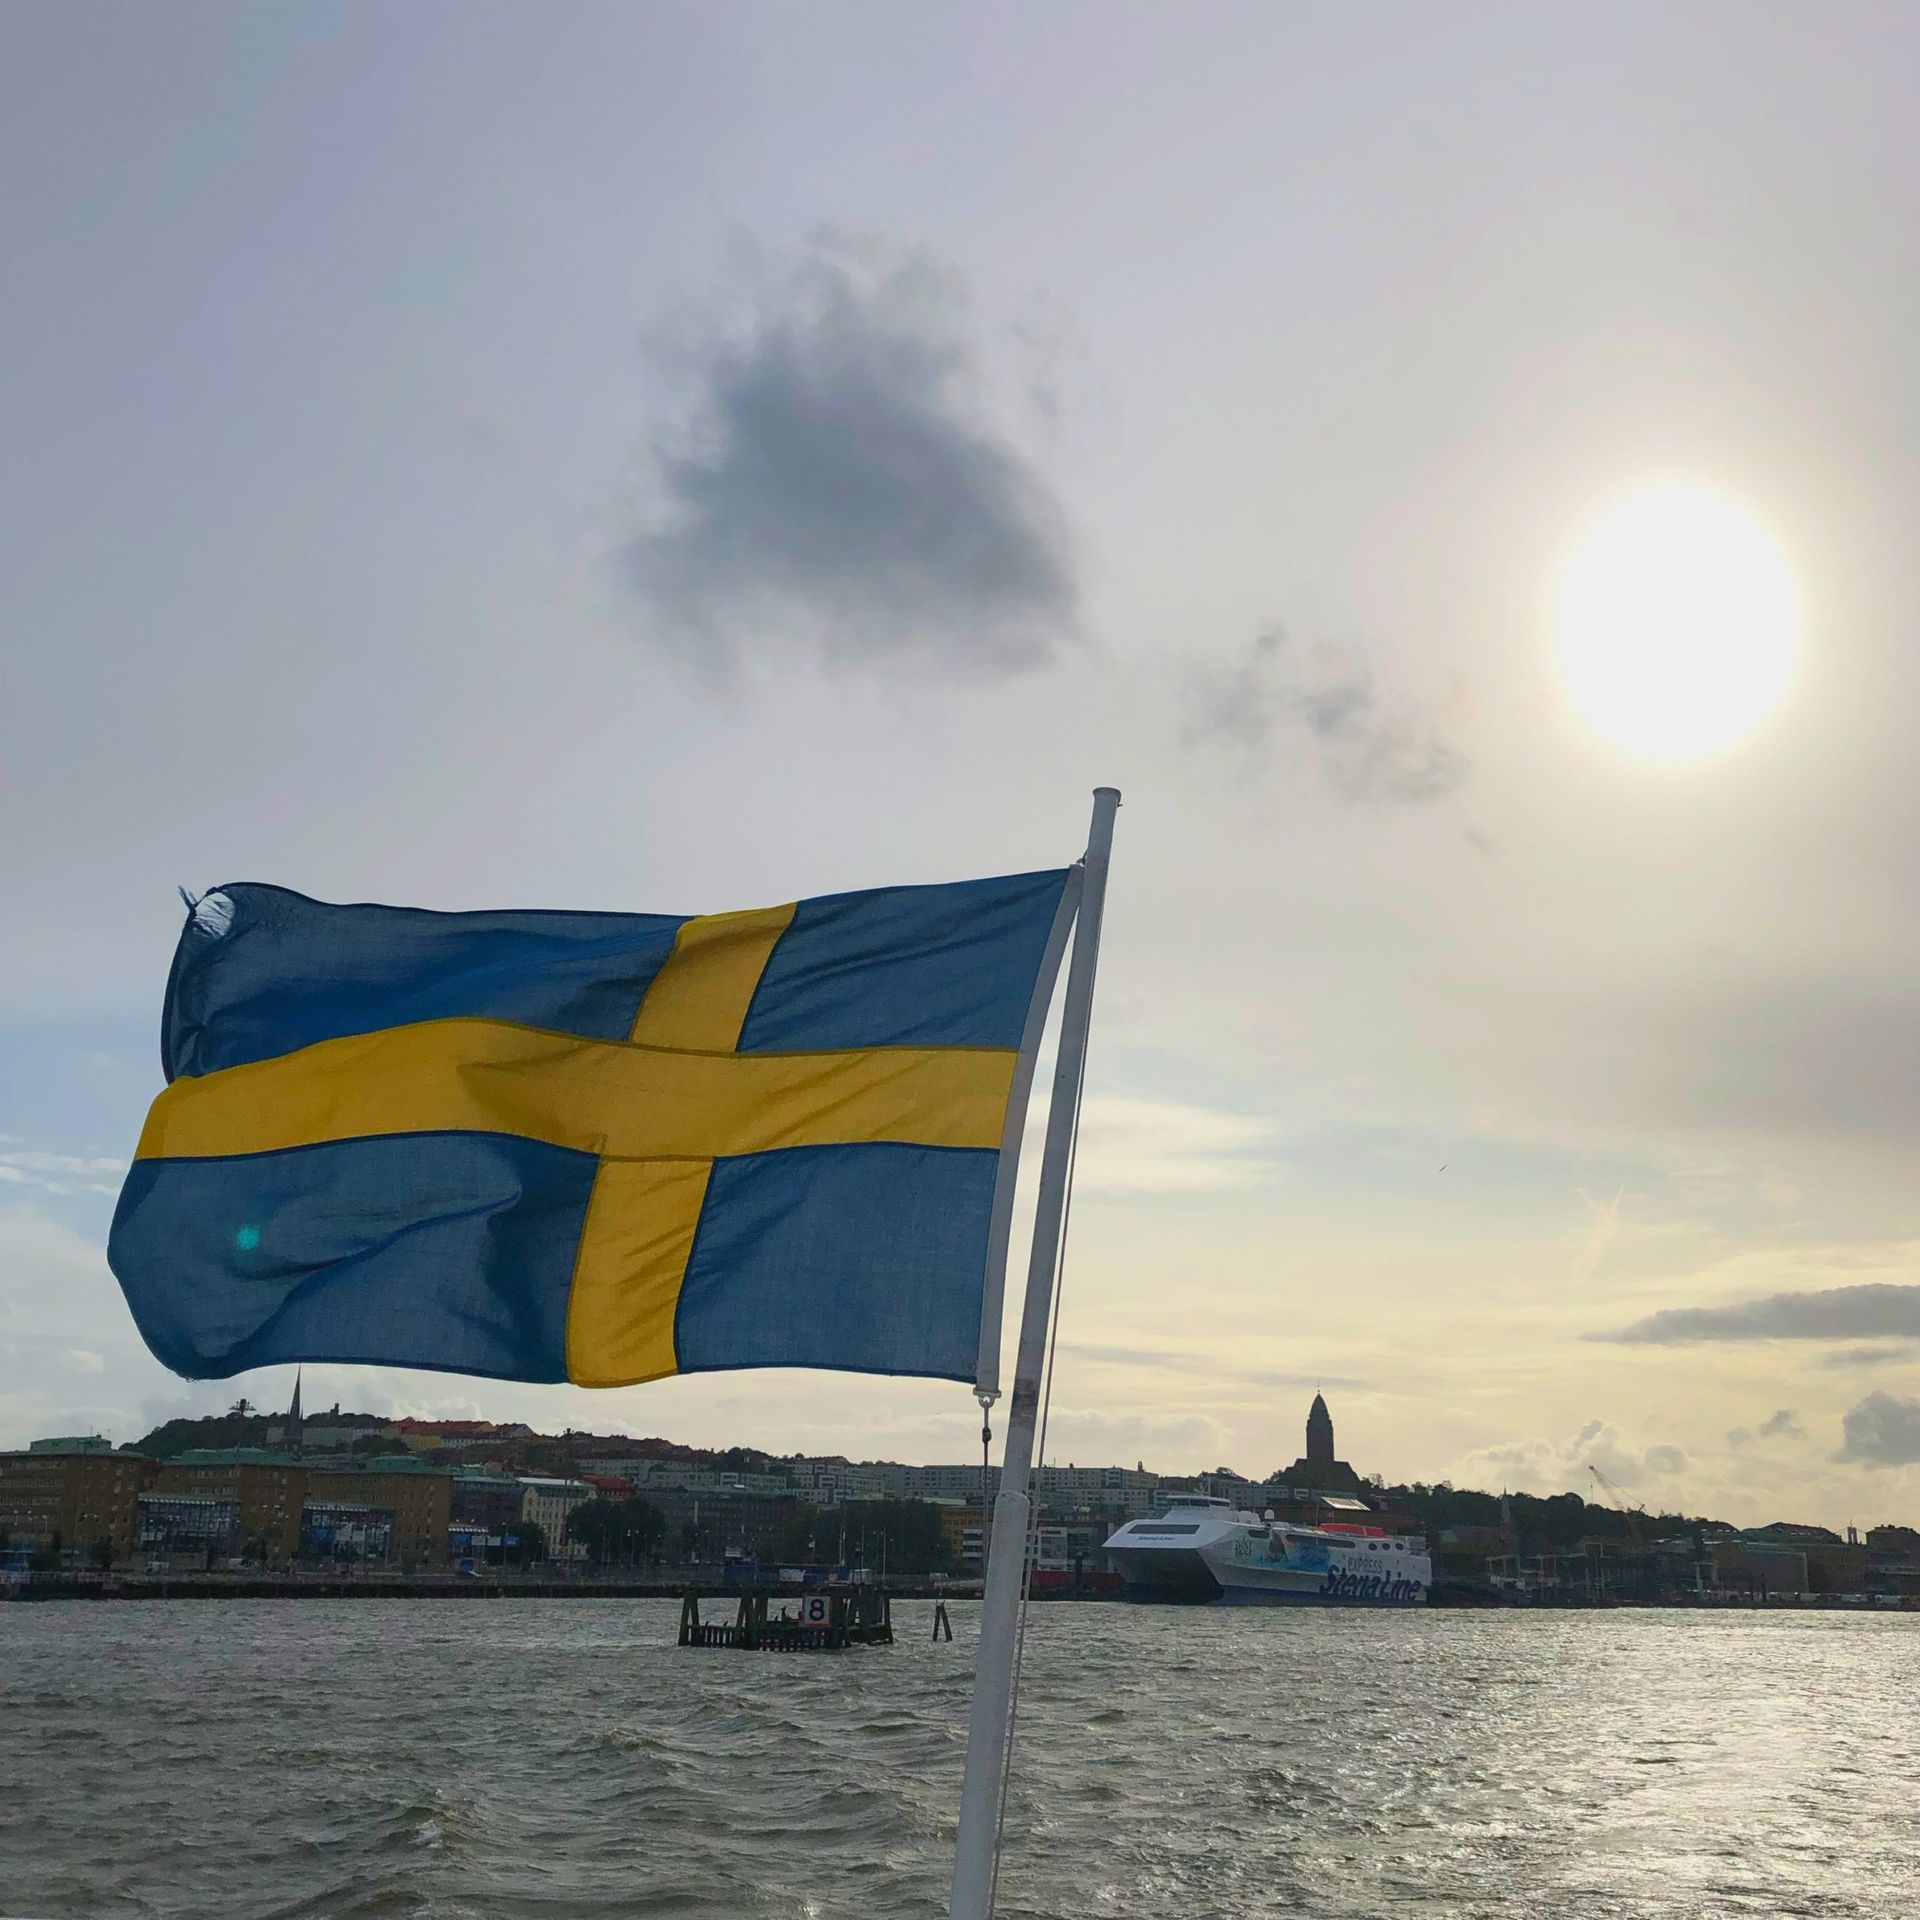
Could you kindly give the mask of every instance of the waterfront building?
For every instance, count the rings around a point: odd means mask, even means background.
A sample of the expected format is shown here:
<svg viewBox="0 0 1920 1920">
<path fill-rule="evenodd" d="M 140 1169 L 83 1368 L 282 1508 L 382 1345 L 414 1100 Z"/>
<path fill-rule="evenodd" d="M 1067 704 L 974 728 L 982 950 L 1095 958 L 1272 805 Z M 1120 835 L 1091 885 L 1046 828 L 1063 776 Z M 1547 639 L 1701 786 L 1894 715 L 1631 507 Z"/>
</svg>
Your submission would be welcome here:
<svg viewBox="0 0 1920 1920">
<path fill-rule="evenodd" d="M 498 1423 L 486 1420 L 430 1420 L 406 1418 L 390 1422 L 386 1433 L 411 1452 L 434 1454 L 468 1452 L 534 1437 L 532 1428 L 521 1422 Z"/>
<path fill-rule="evenodd" d="M 724 1469 L 703 1462 L 690 1462 L 616 1454 L 577 1455 L 574 1462 L 577 1473 L 596 1478 L 617 1478 L 631 1482 L 634 1490 L 647 1496 L 658 1490 L 674 1489 L 695 1493 L 742 1493 L 770 1497 L 788 1497 L 795 1489 L 787 1473 Z"/>
<path fill-rule="evenodd" d="M 1131 1518 L 1159 1510 L 1161 1479 L 1140 1466 L 1133 1469 L 1115 1466 L 1081 1468 L 1071 1462 L 1065 1466 L 1042 1466 L 1035 1477 L 1038 1496 L 1050 1512 L 1065 1516 L 1084 1514 L 1121 1514 Z M 973 1469 L 976 1486 L 980 1471 Z"/>
<path fill-rule="evenodd" d="M 579 1477 L 585 1479 L 591 1487 L 596 1497 L 616 1502 L 634 1498 L 638 1492 L 637 1482 L 628 1477 L 610 1474 L 583 1472 Z"/>
<path fill-rule="evenodd" d="M 12 1548 L 44 1553 L 56 1545 L 77 1559 L 105 1555 L 113 1562 L 127 1561 L 134 1552 L 137 1516 L 136 1501 L 154 1467 L 144 1456 L 94 1450 L 91 1436 L 77 1444 L 67 1440 L 45 1441 L 22 1452 L 0 1453 L 0 1525 Z"/>
<path fill-rule="evenodd" d="M 137 1497 L 135 1543 L 138 1563 L 203 1568 L 235 1557 L 242 1551 L 243 1535 L 239 1504 L 236 1499 L 194 1494 L 147 1492 Z"/>
<path fill-rule="evenodd" d="M 289 1411 L 266 1429 L 266 1444 L 277 1447 L 301 1460 L 309 1453 L 345 1453 L 364 1440 L 389 1438 L 392 1423 L 359 1416 L 342 1414 L 337 1403 L 329 1412 L 303 1416 L 301 1404 L 301 1382 L 298 1373 Z"/>
<path fill-rule="evenodd" d="M 948 1559 L 964 1567 L 969 1565 L 976 1569 L 981 1565 L 981 1544 L 984 1534 L 982 1514 L 977 1503 L 971 1506 L 961 1502 L 938 1502 L 942 1550 Z"/>
<path fill-rule="evenodd" d="M 452 1474 L 410 1454 L 396 1454 L 349 1463 L 311 1463 L 305 1493 L 309 1503 L 318 1501 L 391 1514 L 391 1553 L 404 1568 L 444 1566 L 450 1551 Z"/>
<path fill-rule="evenodd" d="M 30 1441 L 27 1451 L 34 1454 L 111 1454 L 114 1450 L 113 1443 L 103 1435 L 50 1437 Z"/>
<path fill-rule="evenodd" d="M 510 1531 L 522 1517 L 525 1487 L 518 1477 L 474 1467 L 454 1467 L 450 1483 L 450 1524 L 455 1530 L 464 1529 L 495 1537 Z"/>
<path fill-rule="evenodd" d="M 888 1462 L 853 1462 L 839 1456 L 794 1456 L 783 1462 L 794 1494 L 810 1504 L 829 1508 L 852 1502 L 900 1499 L 979 1504 L 984 1494 L 989 1503 L 998 1496 L 999 1467 L 974 1461 L 917 1465 Z M 1035 1482 L 1037 1497 L 1066 1511 L 1147 1511 L 1152 1507 L 1159 1480 L 1143 1468 L 1101 1467 L 1080 1468 L 1072 1464 L 1036 1468 Z"/>
<path fill-rule="evenodd" d="M 1743 1530 L 1743 1537 L 1756 1541 L 1799 1546 L 1814 1545 L 1840 1545 L 1844 1542 L 1839 1534 L 1825 1527 L 1808 1523 L 1775 1522 L 1764 1526 Z"/>
<path fill-rule="evenodd" d="M 522 1501 L 520 1518 L 539 1526 L 550 1556 L 556 1560 L 576 1560 L 584 1558 L 585 1547 L 567 1538 L 567 1519 L 574 1509 L 595 1495 L 591 1484 L 578 1479 L 529 1477 L 521 1479 Z"/>
<path fill-rule="evenodd" d="M 954 1499 L 977 1502 L 982 1494 L 983 1464 L 975 1461 L 953 1465 L 906 1466 L 895 1470 L 896 1477 L 884 1497 L 926 1500 Z M 998 1498 L 998 1469 L 986 1474 L 990 1498 Z"/>
<path fill-rule="evenodd" d="M 388 1564 L 393 1559 L 396 1516 L 392 1508 L 343 1499 L 310 1498 L 303 1502 L 300 1515 L 300 1555 L 303 1560 L 326 1560 Z"/>
<path fill-rule="evenodd" d="M 152 1487 L 156 1493 L 231 1501 L 237 1510 L 240 1539 L 235 1551 L 281 1568 L 289 1564 L 299 1549 L 301 1507 L 306 1487 L 305 1470 L 288 1456 L 265 1448 L 188 1450 L 159 1466 Z"/>
<path fill-rule="evenodd" d="M 1738 1535 L 1717 1538 L 1711 1543 L 1710 1560 L 1714 1587 L 1724 1592 L 1749 1595 L 1757 1599 L 1779 1596 L 1800 1596 L 1810 1591 L 1806 1553 L 1799 1546 Z"/>
<path fill-rule="evenodd" d="M 439 1566 L 448 1558 L 452 1476 L 406 1453 L 349 1462 L 327 1454 L 301 1462 L 265 1449 L 192 1450 L 161 1466 L 156 1479 L 156 1491 L 233 1499 L 239 1510 L 242 1550 L 263 1554 L 270 1564 L 285 1565 L 297 1556 L 343 1544 L 362 1550 L 376 1536 L 381 1543 L 371 1557 L 393 1555 L 406 1565 Z M 311 1455 L 316 1430 L 311 1416 L 304 1424 L 304 1444 Z M 364 1522 L 341 1518 L 357 1511 L 369 1516 Z M 305 1512 L 314 1506 L 318 1520 Z"/>
<path fill-rule="evenodd" d="M 700 1493 L 676 1487 L 647 1489 L 642 1496 L 659 1509 L 668 1522 L 667 1548 L 668 1554 L 694 1560 L 720 1561 L 730 1551 L 757 1560 L 779 1557 L 782 1542 L 812 1505 L 795 1500 L 790 1491 L 776 1498 L 734 1492 Z M 816 1548 L 824 1558 L 839 1537 L 839 1519 L 821 1519 Z"/>
<path fill-rule="evenodd" d="M 1103 1527 L 1042 1525 L 1034 1530 L 1033 1564 L 1035 1570 L 1052 1573 L 1079 1573 L 1096 1563 L 1105 1535 Z"/>
<path fill-rule="evenodd" d="M 1920 1595 L 1920 1531 L 1901 1525 L 1882 1525 L 1870 1529 L 1864 1538 L 1869 1564 L 1868 1585 L 1882 1592 Z"/>
<path fill-rule="evenodd" d="M 794 1456 L 784 1463 L 792 1491 L 811 1505 L 834 1508 L 849 1501 L 903 1497 L 909 1468 L 888 1462 L 853 1462 L 842 1456 Z"/>
<path fill-rule="evenodd" d="M 1806 1523 L 1775 1522 L 1760 1528 L 1745 1530 L 1740 1537 L 1750 1545 L 1797 1550 L 1805 1561 L 1805 1591 L 1816 1593 L 1860 1593 L 1866 1591 L 1869 1549 L 1855 1540 L 1850 1542 L 1828 1528 Z"/>
</svg>

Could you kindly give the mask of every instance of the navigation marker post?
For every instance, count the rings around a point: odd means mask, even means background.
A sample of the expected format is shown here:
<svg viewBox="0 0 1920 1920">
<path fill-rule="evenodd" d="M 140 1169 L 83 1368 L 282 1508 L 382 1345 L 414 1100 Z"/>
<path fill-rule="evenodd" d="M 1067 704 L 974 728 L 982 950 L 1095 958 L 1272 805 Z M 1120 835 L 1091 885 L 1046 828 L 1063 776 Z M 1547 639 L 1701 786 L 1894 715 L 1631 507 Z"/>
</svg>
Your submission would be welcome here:
<svg viewBox="0 0 1920 1920">
<path fill-rule="evenodd" d="M 991 1920 L 1004 1793 L 1010 1751 L 1016 1653 L 1027 1564 L 1033 1453 L 1089 1028 L 1107 874 L 1119 790 L 1096 788 L 1050 1103 L 999 1490 L 992 1520 L 949 1911 L 950 1920 Z"/>
</svg>

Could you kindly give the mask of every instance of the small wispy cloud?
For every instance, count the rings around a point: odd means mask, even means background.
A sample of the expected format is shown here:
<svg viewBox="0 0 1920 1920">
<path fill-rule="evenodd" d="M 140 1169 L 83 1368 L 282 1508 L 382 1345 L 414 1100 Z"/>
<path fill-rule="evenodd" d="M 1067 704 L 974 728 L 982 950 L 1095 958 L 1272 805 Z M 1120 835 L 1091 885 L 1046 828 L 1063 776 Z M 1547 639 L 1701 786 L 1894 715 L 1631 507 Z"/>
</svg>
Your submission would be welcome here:
<svg viewBox="0 0 1920 1920">
<path fill-rule="evenodd" d="M 1273 1392 L 1370 1392 L 1369 1382 L 1355 1377 L 1319 1372 L 1247 1366 L 1222 1357 L 1218 1350 L 1188 1351 L 1170 1348 L 1083 1342 L 1061 1338 L 1059 1352 L 1079 1361 L 1155 1374 L 1199 1375 L 1217 1384 L 1226 1383 Z"/>
<path fill-rule="evenodd" d="M 25 1149 L 0 1142 L 0 1184 L 63 1195 L 86 1194 L 117 1195 L 129 1164 L 118 1158 L 65 1155 Z"/>
<path fill-rule="evenodd" d="M 1264 748 L 1285 733 L 1296 732 L 1312 742 L 1323 777 L 1341 798 L 1361 804 L 1408 805 L 1440 799 L 1464 782 L 1470 765 L 1433 710 L 1405 690 L 1382 687 L 1370 659 L 1358 649 L 1323 643 L 1302 651 L 1280 627 L 1261 632 L 1238 660 L 1192 672 L 1186 737 L 1191 745 L 1224 744 L 1250 752 Z"/>
<path fill-rule="evenodd" d="M 1075 1183 L 1089 1191 L 1150 1193 L 1218 1191 L 1255 1184 L 1262 1177 L 1276 1132 L 1264 1119 L 1206 1107 L 1113 1094 L 1089 1095 L 1083 1106 Z"/>
<path fill-rule="evenodd" d="M 1231 1449 L 1228 1428 L 1207 1414 L 1143 1414 L 1060 1406 L 1049 1415 L 1047 1462 L 1053 1464 L 1145 1460 L 1156 1457 L 1221 1458 Z"/>
<path fill-rule="evenodd" d="M 742 311 L 714 322 L 673 356 L 690 402 L 685 419 L 652 442 L 657 510 L 625 551 L 625 569 L 650 633 L 717 678 L 757 654 L 786 650 L 838 665 L 913 664 L 956 675 L 996 677 L 1044 664 L 1074 632 L 1077 590 L 1065 513 L 1045 479 L 996 422 L 968 326 L 966 291 L 955 271 L 929 254 L 824 232 L 777 270 L 764 272 Z"/>
<path fill-rule="evenodd" d="M 1569 1268 L 1567 1279 L 1578 1286 L 1591 1280 L 1620 1233 L 1623 1185 L 1604 1207 L 1583 1190 L 1577 1190 L 1578 1196 L 1588 1210 L 1588 1224 Z"/>
<path fill-rule="evenodd" d="M 1665 1309 L 1618 1330 L 1591 1334 L 1586 1338 L 1614 1343 L 1668 1345 L 1765 1340 L 1812 1340 L 1920 1337 L 1920 1285 L 1870 1283 L 1816 1291 L 1786 1292 L 1720 1307 Z"/>
</svg>

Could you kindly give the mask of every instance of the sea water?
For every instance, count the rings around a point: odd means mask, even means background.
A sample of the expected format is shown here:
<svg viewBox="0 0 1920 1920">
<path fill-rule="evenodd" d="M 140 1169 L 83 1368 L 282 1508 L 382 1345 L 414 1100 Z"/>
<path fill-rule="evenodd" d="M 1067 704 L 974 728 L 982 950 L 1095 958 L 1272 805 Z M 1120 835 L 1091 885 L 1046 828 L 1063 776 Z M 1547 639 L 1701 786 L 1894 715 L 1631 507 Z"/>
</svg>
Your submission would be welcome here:
<svg viewBox="0 0 1920 1920">
<path fill-rule="evenodd" d="M 668 1602 L 297 1600 L 0 1606 L 0 1915 L 561 1920 L 563 1916 L 781 1916 L 796 1920 L 929 1920 L 945 1911 L 976 1611 L 955 1605 L 952 1643 L 930 1639 L 930 1606 L 901 1603 L 895 1646 L 820 1656 L 678 1650 Z M 999 1907 L 1006 1920 L 1302 1915 L 1463 1917 L 1908 1916 L 1920 1900 L 1920 1616 L 1728 1612 L 1258 1611 L 1059 1604 L 1033 1608 Z"/>
</svg>

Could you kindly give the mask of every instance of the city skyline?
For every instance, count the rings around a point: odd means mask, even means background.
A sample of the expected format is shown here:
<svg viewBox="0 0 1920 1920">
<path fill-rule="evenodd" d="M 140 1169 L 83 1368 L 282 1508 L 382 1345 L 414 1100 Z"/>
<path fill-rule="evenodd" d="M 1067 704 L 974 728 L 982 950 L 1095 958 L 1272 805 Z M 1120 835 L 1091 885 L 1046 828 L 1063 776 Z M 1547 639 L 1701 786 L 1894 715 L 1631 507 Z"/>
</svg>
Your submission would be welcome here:
<svg viewBox="0 0 1920 1920">
<path fill-rule="evenodd" d="M 1920 134 L 1907 97 L 1920 26 L 1898 13 L 1770 14 L 1710 3 L 1576 20 L 1490 5 L 1480 33 L 1407 9 L 1393 23 L 1224 9 L 1202 33 L 1171 13 L 570 13 L 532 30 L 509 12 L 234 16 L 212 40 L 159 12 L 20 11 L 0 122 L 15 295 L 0 322 L 9 465 L 0 756 L 9 934 L 0 947 L 0 1445 L 288 1395 L 291 1368 L 190 1386 L 142 1349 L 101 1252 L 116 1190 L 159 1075 L 153 1038 L 184 886 L 258 877 L 336 901 L 694 912 L 1059 865 L 1082 845 L 1090 786 L 1123 787 L 1053 1402 L 1051 1455 L 1201 1467 L 1292 1452 L 1295 1395 L 1336 1395 L 1349 1458 L 1409 1478 L 1557 1491 L 1595 1465 L 1639 1499 L 1759 1522 L 1786 1508 L 1870 1521 L 1920 1519 L 1920 1227 L 1911 1188 L 1918 920 L 1908 709 L 1920 569 L 1907 529 L 1920 277 Z M 1681 479 L 1725 494 L 1769 532 L 1803 604 L 1799 660 L 1779 704 L 1716 755 L 1653 761 L 1596 732 L 1555 663 L 1555 588 L 1582 533 L 1642 487 Z M 603 1393 L 315 1365 L 308 1395 L 383 1410 L 661 1431 L 785 1450 L 967 1458 L 979 1417 L 963 1387 L 778 1373 L 718 1375 Z"/>
<path fill-rule="evenodd" d="M 979 1503 L 983 1465 L 960 1457 L 921 1460 L 798 1449 L 780 1453 L 737 1441 L 698 1445 L 660 1433 L 600 1432 L 590 1427 L 545 1433 L 521 1421 L 391 1415 L 337 1405 L 307 1416 L 317 1433 L 335 1436 L 314 1448 L 318 1462 L 342 1464 L 356 1444 L 365 1453 L 381 1435 L 422 1466 L 481 1474 L 488 1459 L 517 1456 L 524 1448 L 559 1449 L 579 1473 L 629 1476 L 636 1490 L 697 1485 L 767 1496 L 778 1482 L 792 1496 L 832 1508 L 848 1500 L 906 1498 Z M 1448 1487 L 1376 1468 L 1356 1469 L 1335 1454 L 1334 1428 L 1324 1395 L 1316 1391 L 1304 1417 L 1305 1450 L 1289 1464 L 1251 1471 L 1224 1458 L 1202 1467 L 1165 1468 L 1145 1461 L 1049 1459 L 1037 1466 L 1037 1493 L 1044 1503 L 1065 1494 L 1117 1503 L 1130 1512 L 1145 1513 L 1157 1506 L 1154 1489 L 1183 1487 L 1215 1493 L 1293 1488 L 1371 1496 L 1397 1488 Z M 1563 1487 L 1459 1486 L 1459 1492 L 1483 1495 L 1576 1493 L 1591 1507 L 1644 1515 L 1679 1514 L 1724 1525 L 1755 1525 L 1649 1498 L 1639 1501 L 1602 1472 L 1583 1466 L 1577 1482 Z M 293 1404 L 282 1414 L 242 1398 L 223 1411 L 225 1419 L 241 1416 L 264 1427 L 264 1458 L 300 1461 L 302 1421 L 298 1380 Z M 120 1452 L 141 1453 L 155 1429 L 139 1435 L 36 1435 L 33 1448 L 83 1448 L 104 1440 Z M 1862 1520 L 1818 1517 L 1813 1523 L 1849 1533 L 1905 1524 L 1897 1519 Z M 1789 1511 L 1802 1523 L 1814 1517 L 1795 1507 L 1792 1487 L 1782 1487 L 1769 1508 L 1775 1524 Z M 989 1500 L 1000 1479 L 996 1461 L 985 1466 Z M 742 1453 L 766 1462 L 768 1474 L 738 1465 Z M 726 1470 L 712 1463 L 730 1455 L 737 1463 Z M 188 1418 L 219 1422 L 219 1412 Z"/>
</svg>

